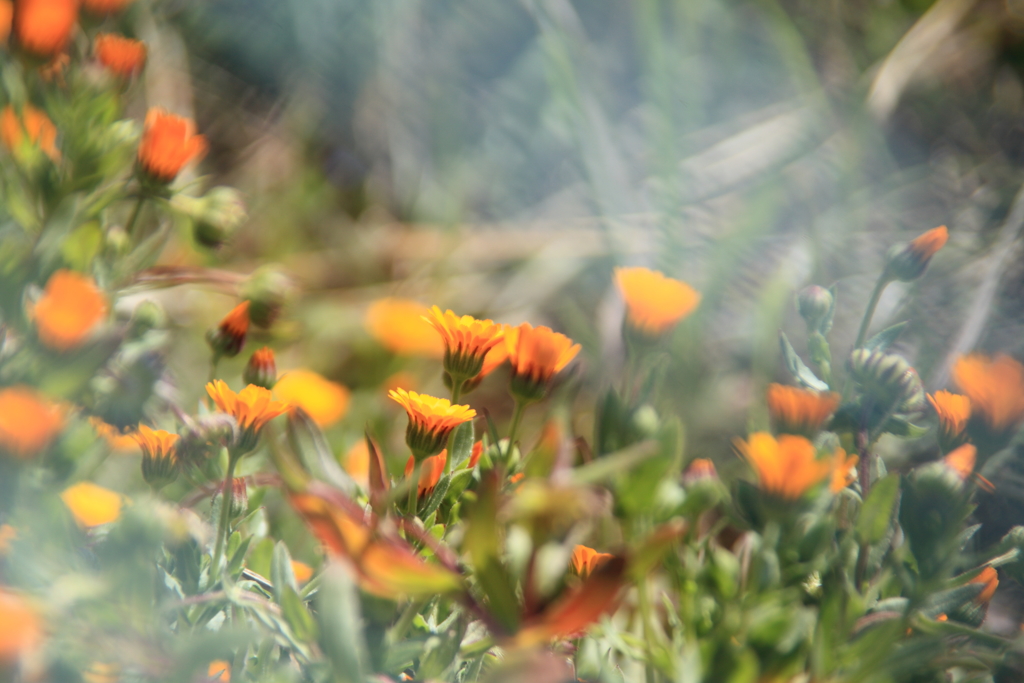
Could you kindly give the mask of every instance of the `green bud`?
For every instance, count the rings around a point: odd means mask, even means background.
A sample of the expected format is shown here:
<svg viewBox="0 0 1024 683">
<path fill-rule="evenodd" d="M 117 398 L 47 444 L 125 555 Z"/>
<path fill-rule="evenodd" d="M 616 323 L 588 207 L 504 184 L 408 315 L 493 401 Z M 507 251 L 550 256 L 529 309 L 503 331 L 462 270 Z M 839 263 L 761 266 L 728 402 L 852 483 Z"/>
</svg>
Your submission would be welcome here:
<svg viewBox="0 0 1024 683">
<path fill-rule="evenodd" d="M 866 394 L 885 406 L 895 406 L 899 412 L 912 412 L 922 409 L 925 403 L 925 397 L 923 385 L 917 373 L 906 360 L 899 356 L 878 351 L 861 348 L 853 351 L 848 363 L 850 374 Z"/>
<path fill-rule="evenodd" d="M 254 271 L 241 287 L 241 297 L 250 302 L 249 315 L 251 321 L 259 327 L 266 328 L 270 327 L 279 314 L 281 309 L 294 294 L 295 286 L 292 280 L 281 271 L 272 266 L 265 266 Z"/>
<path fill-rule="evenodd" d="M 165 329 L 168 324 L 168 318 L 166 312 L 160 304 L 151 300 L 145 300 L 136 306 L 128 325 L 127 337 L 131 339 L 139 339 L 147 332 L 154 329 Z"/>
<path fill-rule="evenodd" d="M 805 321 L 810 332 L 826 332 L 823 327 L 830 326 L 834 300 L 832 293 L 827 289 L 817 285 L 812 285 L 800 290 L 797 296 L 797 304 L 800 315 Z"/>
</svg>

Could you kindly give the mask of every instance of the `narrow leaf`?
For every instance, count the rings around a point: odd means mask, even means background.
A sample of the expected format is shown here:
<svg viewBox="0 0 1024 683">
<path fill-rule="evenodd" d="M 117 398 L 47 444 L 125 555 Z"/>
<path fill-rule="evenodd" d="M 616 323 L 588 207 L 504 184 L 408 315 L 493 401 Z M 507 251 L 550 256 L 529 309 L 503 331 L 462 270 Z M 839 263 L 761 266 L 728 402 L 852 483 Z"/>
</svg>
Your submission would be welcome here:
<svg viewBox="0 0 1024 683">
<path fill-rule="evenodd" d="M 780 345 L 785 363 L 788 369 L 797 381 L 806 387 L 818 391 L 826 391 L 829 389 L 828 385 L 817 377 L 810 368 L 809 369 L 799 357 L 786 336 L 784 332 L 780 331 Z"/>
<path fill-rule="evenodd" d="M 855 531 L 862 542 L 872 544 L 881 541 L 885 536 L 892 521 L 894 508 L 898 496 L 900 479 L 897 473 L 876 481 L 862 507 L 856 523 Z"/>
</svg>

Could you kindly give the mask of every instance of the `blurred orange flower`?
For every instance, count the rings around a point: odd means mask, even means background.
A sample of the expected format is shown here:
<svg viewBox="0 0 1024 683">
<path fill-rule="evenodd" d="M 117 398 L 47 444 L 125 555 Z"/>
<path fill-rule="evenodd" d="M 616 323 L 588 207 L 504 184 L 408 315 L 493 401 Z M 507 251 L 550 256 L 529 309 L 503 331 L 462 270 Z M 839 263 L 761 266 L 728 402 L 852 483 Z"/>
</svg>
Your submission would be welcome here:
<svg viewBox="0 0 1024 683">
<path fill-rule="evenodd" d="M 350 391 L 342 385 L 328 380 L 315 372 L 303 369 L 287 371 L 274 386 L 274 392 L 278 399 L 292 406 L 298 407 L 305 411 L 320 427 L 324 428 L 334 424 L 346 414 L 350 399 Z"/>
<path fill-rule="evenodd" d="M 447 461 L 447 449 L 443 449 L 439 454 L 424 459 L 421 466 L 418 484 L 418 495 L 422 496 L 432 491 L 436 486 L 444 473 L 445 466 Z M 415 460 L 412 455 L 406 462 L 404 473 L 406 477 L 412 476 L 415 466 Z"/>
<path fill-rule="evenodd" d="M 970 580 L 970 583 L 981 583 L 985 585 L 984 589 L 975 599 L 976 603 L 981 604 L 987 604 L 993 596 L 999 583 L 997 570 L 990 566 L 986 566 L 976 577 Z"/>
<path fill-rule="evenodd" d="M 63 51 L 68 42 L 77 21 L 78 13 L 78 0 L 16 0 L 13 17 L 13 30 L 19 45 L 27 51 L 41 57 L 52 57 Z"/>
<path fill-rule="evenodd" d="M 768 386 L 767 401 L 770 415 L 776 431 L 811 436 L 817 434 L 827 419 L 834 413 L 840 402 L 840 395 L 830 392 L 821 393 L 800 388 L 772 383 Z"/>
<path fill-rule="evenodd" d="M 571 339 L 544 326 L 535 328 L 528 323 L 523 323 L 517 327 L 506 329 L 505 340 L 512 368 L 512 387 L 528 399 L 535 400 L 543 396 L 545 385 L 574 359 L 581 349 L 580 344 L 573 344 Z"/>
<path fill-rule="evenodd" d="M 133 433 L 124 433 L 115 427 L 92 415 L 88 420 L 98 436 L 104 439 L 112 450 L 124 452 L 137 450 L 140 447 Z"/>
<path fill-rule="evenodd" d="M 272 389 L 276 383 L 277 378 L 276 359 L 275 352 L 270 348 L 265 346 L 252 353 L 243 373 L 243 380 L 248 384 L 252 384 L 266 388 Z"/>
<path fill-rule="evenodd" d="M 406 440 L 417 461 L 438 453 L 444 447 L 450 433 L 458 426 L 475 418 L 477 412 L 468 406 L 456 404 L 452 405 L 447 399 L 439 398 L 400 389 L 389 392 L 389 397 L 405 408 L 409 421 L 406 436 Z"/>
<path fill-rule="evenodd" d="M 82 0 L 83 8 L 94 14 L 107 14 L 121 11 L 135 0 Z"/>
<path fill-rule="evenodd" d="M 79 525 L 89 528 L 113 522 L 117 520 L 120 516 L 124 500 L 120 494 L 90 482 L 80 482 L 64 490 L 61 494 L 62 499 Z"/>
<path fill-rule="evenodd" d="M 301 584 L 309 581 L 314 572 L 313 568 L 306 564 L 300 561 L 292 560 L 291 563 L 292 572 L 297 582 Z"/>
<path fill-rule="evenodd" d="M 251 448 L 255 446 L 255 438 L 266 423 L 284 413 L 288 410 L 288 405 L 274 400 L 270 390 L 250 384 L 237 394 L 222 380 L 214 380 L 206 385 L 207 392 L 220 411 L 233 416 L 238 424 L 239 429 L 244 431 L 243 444 Z"/>
<path fill-rule="evenodd" d="M 60 407 L 49 401 L 29 387 L 21 385 L 0 389 L 0 450 L 16 458 L 25 459 L 35 456 L 46 449 L 63 426 L 63 415 Z"/>
<path fill-rule="evenodd" d="M 921 276 L 932 258 L 946 243 L 948 238 L 948 232 L 946 226 L 940 226 L 924 233 L 902 247 L 895 247 L 890 253 L 886 267 L 888 277 L 906 282 L 912 281 Z"/>
<path fill-rule="evenodd" d="M 909 243 L 908 248 L 919 260 L 926 261 L 933 257 L 946 243 L 948 239 L 948 231 L 946 226 L 940 226 L 927 231 L 916 238 Z"/>
<path fill-rule="evenodd" d="M 80 345 L 86 340 L 105 317 L 108 309 L 106 297 L 96 286 L 92 278 L 69 270 L 62 269 L 55 272 L 49 279 L 42 295 L 31 310 L 39 339 L 47 346 L 58 351 L 67 351 Z"/>
<path fill-rule="evenodd" d="M 142 465 L 142 471 L 145 481 L 155 486 L 162 486 L 172 481 L 177 475 L 178 460 L 176 446 L 180 435 L 162 430 L 154 430 L 141 423 L 133 435 L 143 452 Z"/>
<path fill-rule="evenodd" d="M 0 114 L 0 138 L 6 148 L 16 153 L 26 140 L 29 144 L 38 146 L 52 161 L 58 162 L 62 156 L 56 146 L 57 131 L 54 125 L 44 112 L 27 104 L 22 107 L 20 118 L 11 105 L 5 106 Z"/>
<path fill-rule="evenodd" d="M 236 306 L 224 316 L 217 326 L 207 333 L 207 340 L 214 352 L 228 358 L 238 355 L 243 347 L 250 322 L 249 312 L 250 302 L 246 300 Z"/>
<path fill-rule="evenodd" d="M 956 394 L 947 391 L 942 390 L 926 395 L 938 416 L 942 440 L 947 444 L 955 442 L 964 432 L 971 414 L 971 402 L 968 396 Z"/>
<path fill-rule="evenodd" d="M 444 312 L 437 306 L 433 306 L 424 318 L 441 336 L 445 347 L 444 362 L 445 370 L 451 375 L 462 380 L 470 379 L 481 373 L 485 357 L 489 351 L 501 342 L 504 334 L 504 327 L 489 320 L 479 320 L 469 315 L 457 316 L 451 309 Z"/>
<path fill-rule="evenodd" d="M 953 370 L 953 376 L 956 383 L 970 399 L 972 410 L 977 410 L 993 430 L 1001 431 L 1017 425 L 1024 417 L 1024 366 L 1014 359 L 1006 355 L 1000 355 L 993 359 L 981 354 L 972 354 L 956 360 Z"/>
<path fill-rule="evenodd" d="M 700 303 L 701 295 L 687 283 L 667 277 L 662 273 L 642 267 L 616 268 L 614 274 L 616 283 L 626 302 L 628 324 L 646 336 L 655 337 L 665 334 L 684 318 L 694 311 Z"/>
<path fill-rule="evenodd" d="M 761 489 L 787 500 L 795 500 L 801 497 L 805 492 L 831 475 L 834 469 L 834 461 L 818 458 L 814 445 L 806 437 L 786 434 L 780 435 L 777 439 L 768 432 L 758 432 L 750 435 L 747 442 L 737 438 L 734 443 L 756 472 Z"/>
<path fill-rule="evenodd" d="M 10 33 L 14 8 L 11 0 L 0 0 L 0 43 L 5 43 Z"/>
<path fill-rule="evenodd" d="M 215 660 L 210 663 L 207 670 L 207 677 L 220 683 L 229 683 L 231 678 L 231 663 L 225 660 Z"/>
<path fill-rule="evenodd" d="M 140 41 L 115 34 L 100 34 L 95 37 L 94 50 L 97 58 L 102 65 L 121 78 L 130 78 L 140 72 L 145 64 L 147 53 L 146 45 Z"/>
<path fill-rule="evenodd" d="M 369 487 L 369 477 L 370 453 L 365 439 L 358 439 L 347 452 L 342 467 L 353 478 L 363 491 L 367 491 Z"/>
<path fill-rule="evenodd" d="M 15 662 L 23 655 L 37 646 L 42 639 L 43 633 L 41 619 L 26 599 L 6 588 L 0 586 L 0 662 L 5 664 Z"/>
<path fill-rule="evenodd" d="M 611 553 L 600 553 L 589 547 L 582 545 L 576 545 L 572 551 L 571 560 L 571 566 L 573 571 L 579 576 L 584 578 L 588 576 L 602 563 L 614 557 Z"/>
<path fill-rule="evenodd" d="M 973 473 L 976 460 L 977 448 L 973 445 L 968 443 L 962 445 L 951 452 L 943 458 L 943 462 L 953 470 L 963 482 Z"/>
<path fill-rule="evenodd" d="M 159 182 L 168 183 L 174 180 L 185 165 L 194 159 L 204 156 L 207 150 L 207 143 L 205 137 L 195 134 L 195 125 L 192 120 L 169 113 L 159 108 L 153 108 L 147 113 L 144 130 L 138 150 L 138 161 L 146 174 Z"/>
<path fill-rule="evenodd" d="M 833 466 L 829 488 L 832 493 L 837 494 L 851 484 L 856 480 L 856 474 L 853 470 L 857 465 L 859 461 L 859 456 L 855 455 L 847 455 L 844 449 L 838 448 L 833 457 Z"/>
<path fill-rule="evenodd" d="M 425 356 L 439 359 L 444 353 L 444 343 L 430 323 L 423 318 L 430 314 L 430 309 L 416 301 L 398 298 L 383 298 L 372 303 L 366 311 L 366 326 L 371 335 L 383 346 L 393 353 L 399 355 Z"/>
</svg>

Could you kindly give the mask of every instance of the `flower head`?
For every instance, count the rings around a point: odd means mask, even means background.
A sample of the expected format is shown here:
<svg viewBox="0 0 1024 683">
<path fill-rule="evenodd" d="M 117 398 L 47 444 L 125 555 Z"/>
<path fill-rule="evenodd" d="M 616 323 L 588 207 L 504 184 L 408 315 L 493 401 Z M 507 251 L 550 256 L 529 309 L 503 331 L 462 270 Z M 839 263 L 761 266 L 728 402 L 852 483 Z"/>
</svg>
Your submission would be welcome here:
<svg viewBox="0 0 1024 683">
<path fill-rule="evenodd" d="M 195 134 L 195 125 L 191 120 L 171 114 L 159 108 L 153 108 L 147 113 L 143 135 L 138 150 L 138 161 L 145 174 L 159 183 L 169 183 L 175 179 L 185 165 L 194 159 L 205 155 L 207 148 L 206 139 L 201 135 Z"/>
<path fill-rule="evenodd" d="M 459 317 L 451 309 L 443 312 L 435 305 L 424 318 L 441 336 L 445 347 L 444 368 L 454 381 L 461 382 L 474 378 L 481 373 L 487 353 L 502 341 L 504 334 L 504 327 L 489 320 L 479 320 L 467 315 Z"/>
<path fill-rule="evenodd" d="M 342 418 L 347 411 L 350 399 L 350 391 L 343 385 L 330 381 L 313 371 L 301 369 L 286 372 L 274 386 L 274 393 L 282 401 L 294 407 L 300 407 L 322 428 L 332 425 Z"/>
<path fill-rule="evenodd" d="M 420 497 L 432 491 L 436 487 L 444 473 L 445 466 L 447 462 L 447 449 L 443 449 L 439 454 L 427 458 L 421 463 L 418 485 L 418 494 Z M 406 464 L 404 473 L 407 478 L 412 475 L 415 468 L 415 459 L 411 455 Z"/>
<path fill-rule="evenodd" d="M 814 436 L 820 430 L 827 419 L 834 413 L 840 402 L 840 395 L 829 392 L 822 393 L 773 383 L 768 386 L 767 400 L 770 416 L 777 431 L 808 436 Z"/>
<path fill-rule="evenodd" d="M 953 370 L 953 376 L 956 383 L 970 399 L 972 411 L 977 411 L 994 431 L 1003 431 L 1020 423 L 1024 416 L 1024 366 L 1009 356 L 1000 355 L 993 359 L 980 354 L 971 354 L 956 361 Z"/>
<path fill-rule="evenodd" d="M 14 386 L 0 389 L 0 451 L 16 458 L 25 459 L 33 457 L 46 449 L 63 426 L 63 415 L 59 407 L 44 398 L 34 390 L 26 386 Z"/>
<path fill-rule="evenodd" d="M 92 333 L 106 315 L 108 309 L 106 297 L 96 286 L 92 278 L 69 270 L 55 271 L 48 281 L 43 293 L 31 311 L 39 338 L 46 346 L 59 351 L 67 351 L 81 345 Z"/>
<path fill-rule="evenodd" d="M 28 52 L 39 57 L 52 57 L 62 52 L 67 44 L 77 21 L 78 11 L 77 0 L 17 0 L 14 7 L 13 30 L 19 46 Z"/>
<path fill-rule="evenodd" d="M 82 4 L 85 9 L 93 14 L 102 15 L 118 12 L 122 10 L 135 0 L 82 0 Z"/>
<path fill-rule="evenodd" d="M 394 354 L 414 356 L 441 357 L 444 352 L 444 344 L 430 323 L 424 318 L 430 314 L 430 309 L 416 301 L 397 298 L 383 298 L 372 303 L 366 311 L 366 326 L 371 335 L 382 345 Z"/>
<path fill-rule="evenodd" d="M 15 662 L 38 645 L 42 638 L 43 632 L 41 620 L 36 611 L 25 598 L 5 588 L 0 587 L 0 663 L 5 664 Z"/>
<path fill-rule="evenodd" d="M 167 484 L 174 480 L 177 476 L 178 462 L 176 447 L 179 435 L 162 430 L 154 430 L 146 425 L 140 424 L 133 436 L 142 451 L 142 473 L 146 482 L 157 488 Z"/>
<path fill-rule="evenodd" d="M 976 462 L 977 450 L 975 446 L 969 443 L 965 443 L 948 454 L 943 458 L 943 462 L 955 472 L 961 481 L 965 481 L 973 474 L 974 468 Z"/>
<path fill-rule="evenodd" d="M 356 441 L 349 449 L 346 453 L 342 465 L 344 470 L 353 478 L 363 491 L 369 491 L 369 485 L 370 453 L 366 440 L 361 438 Z"/>
<path fill-rule="evenodd" d="M 64 490 L 61 494 L 61 498 L 72 514 L 75 519 L 82 527 L 89 528 L 113 522 L 117 520 L 120 516 L 124 501 L 123 497 L 118 493 L 89 482 L 80 482 Z"/>
<path fill-rule="evenodd" d="M 819 459 L 814 445 L 806 438 L 802 436 L 783 434 L 777 438 L 766 432 L 758 432 L 750 435 L 748 441 L 735 440 L 736 446 L 756 472 L 761 489 L 786 500 L 795 500 L 828 477 L 835 469 L 833 460 Z"/>
<path fill-rule="evenodd" d="M 21 154 L 22 145 L 27 145 L 41 149 L 53 162 L 58 162 L 62 156 L 56 147 L 57 129 L 44 112 L 26 104 L 22 108 L 20 117 L 11 105 L 5 106 L 0 114 L 0 139 L 5 147 L 17 156 Z"/>
<path fill-rule="evenodd" d="M 277 381 L 276 358 L 273 350 L 266 346 L 259 349 L 252 354 L 243 373 L 243 380 L 247 383 L 269 389 L 273 388 Z"/>
<path fill-rule="evenodd" d="M 581 346 L 573 343 L 571 339 L 544 326 L 535 328 L 527 322 L 505 332 L 505 341 L 512 368 L 511 387 L 513 394 L 523 400 L 532 401 L 542 398 L 552 377 L 566 367 L 579 353 Z"/>
<path fill-rule="evenodd" d="M 250 384 L 237 394 L 233 391 L 221 380 L 214 380 L 206 385 L 207 392 L 220 411 L 233 416 L 243 433 L 239 446 L 246 451 L 255 447 L 259 433 L 266 423 L 289 410 L 287 404 L 273 400 L 271 392 L 267 389 Z"/>
<path fill-rule="evenodd" d="M 236 306 L 218 323 L 217 327 L 210 330 L 207 334 L 207 341 L 213 350 L 215 354 L 230 358 L 238 355 L 244 345 L 250 322 L 249 315 L 250 302 L 246 300 Z"/>
<path fill-rule="evenodd" d="M 940 441 L 945 451 L 954 448 L 961 441 L 971 414 L 971 402 L 969 397 L 941 390 L 927 396 L 939 419 L 940 431 Z"/>
<path fill-rule="evenodd" d="M 905 245 L 898 245 L 890 251 L 887 266 L 887 271 L 892 278 L 906 282 L 912 281 L 921 276 L 933 256 L 947 243 L 948 233 L 946 226 L 940 226 L 924 233 Z"/>
<path fill-rule="evenodd" d="M 647 337 L 658 337 L 668 332 L 680 321 L 694 311 L 699 304 L 701 297 L 699 293 L 686 283 L 666 276 L 660 272 L 641 267 L 615 268 L 615 281 L 625 300 L 627 310 L 626 321 L 629 326 Z"/>
<path fill-rule="evenodd" d="M 389 391 L 389 397 L 405 408 L 409 421 L 406 434 L 406 440 L 417 462 L 440 452 L 444 447 L 451 432 L 458 426 L 476 417 L 476 412 L 468 406 L 452 404 L 447 400 L 400 389 Z"/>
<path fill-rule="evenodd" d="M 837 494 L 855 481 L 856 475 L 854 469 L 857 465 L 859 461 L 859 456 L 855 455 L 847 455 L 844 449 L 838 448 L 833 456 L 833 466 L 829 488 L 833 494 Z"/>
<path fill-rule="evenodd" d="M 139 446 L 134 433 L 130 433 L 126 434 L 116 427 L 105 422 L 97 416 L 91 416 L 88 420 L 98 436 L 102 438 L 112 450 L 121 452 L 138 450 Z"/>
<path fill-rule="evenodd" d="M 119 77 L 126 79 L 133 77 L 141 71 L 145 64 L 147 53 L 146 45 L 140 41 L 114 34 L 101 34 L 96 36 L 94 50 L 97 58 L 102 65 Z"/>
<path fill-rule="evenodd" d="M 307 564 L 297 560 L 292 560 L 291 563 L 292 572 L 296 580 L 299 584 L 303 584 L 309 581 L 314 572 L 313 568 Z"/>
<path fill-rule="evenodd" d="M 600 553 L 589 547 L 582 545 L 576 545 L 572 551 L 571 560 L 572 571 L 582 578 L 589 576 L 594 570 L 604 562 L 613 558 L 614 556 L 608 553 Z"/>
<path fill-rule="evenodd" d="M 11 0 L 0 0 L 0 44 L 5 43 L 10 33 L 14 8 Z"/>
</svg>

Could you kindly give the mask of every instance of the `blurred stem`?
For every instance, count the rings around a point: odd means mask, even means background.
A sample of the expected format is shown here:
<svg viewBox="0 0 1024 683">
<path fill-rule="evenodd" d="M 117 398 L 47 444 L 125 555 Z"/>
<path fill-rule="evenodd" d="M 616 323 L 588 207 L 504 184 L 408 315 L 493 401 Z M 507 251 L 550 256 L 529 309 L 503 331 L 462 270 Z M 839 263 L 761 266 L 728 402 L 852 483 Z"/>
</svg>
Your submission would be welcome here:
<svg viewBox="0 0 1024 683">
<path fill-rule="evenodd" d="M 214 580 L 220 575 L 220 564 L 222 559 L 230 516 L 232 488 L 234 472 L 239 456 L 233 449 L 228 449 L 228 461 L 221 496 L 221 511 L 215 543 L 213 561 L 211 567 L 211 575 Z"/>
<path fill-rule="evenodd" d="M 413 622 L 416 616 L 426 603 L 426 600 L 421 599 L 419 600 L 411 600 L 404 610 L 395 624 L 389 631 L 387 635 L 388 641 L 393 645 L 401 643 Z"/>
<path fill-rule="evenodd" d="M 863 347 L 866 338 L 867 332 L 881 296 L 886 287 L 891 281 L 891 279 L 886 271 L 883 271 L 876 284 L 861 322 L 857 337 L 853 348 L 858 349 Z"/>
<path fill-rule="evenodd" d="M 143 205 L 147 198 L 147 196 L 144 192 L 139 194 L 131 214 L 125 226 L 125 232 L 128 237 L 131 238 L 136 224 L 141 213 Z"/>
<path fill-rule="evenodd" d="M 644 638 L 649 653 L 653 653 L 654 649 L 654 631 L 652 623 L 652 614 L 649 591 L 649 581 L 640 581 L 638 584 L 638 601 L 641 615 Z M 646 683 L 657 683 L 658 680 L 657 673 L 650 661 L 650 655 L 648 655 L 645 665 L 645 679 Z"/>
<path fill-rule="evenodd" d="M 512 420 L 508 435 L 508 445 L 504 457 L 506 463 L 511 454 L 515 438 L 519 428 L 527 403 L 521 399 L 516 398 Z"/>
<path fill-rule="evenodd" d="M 861 491 L 862 501 L 866 501 L 870 487 L 870 464 L 869 459 L 871 455 L 869 435 L 866 429 L 860 429 L 856 436 L 859 457 L 858 466 L 858 472 Z M 855 588 L 861 592 L 867 568 L 868 557 L 870 550 L 869 544 L 863 542 L 859 545 L 855 576 Z"/>
</svg>

